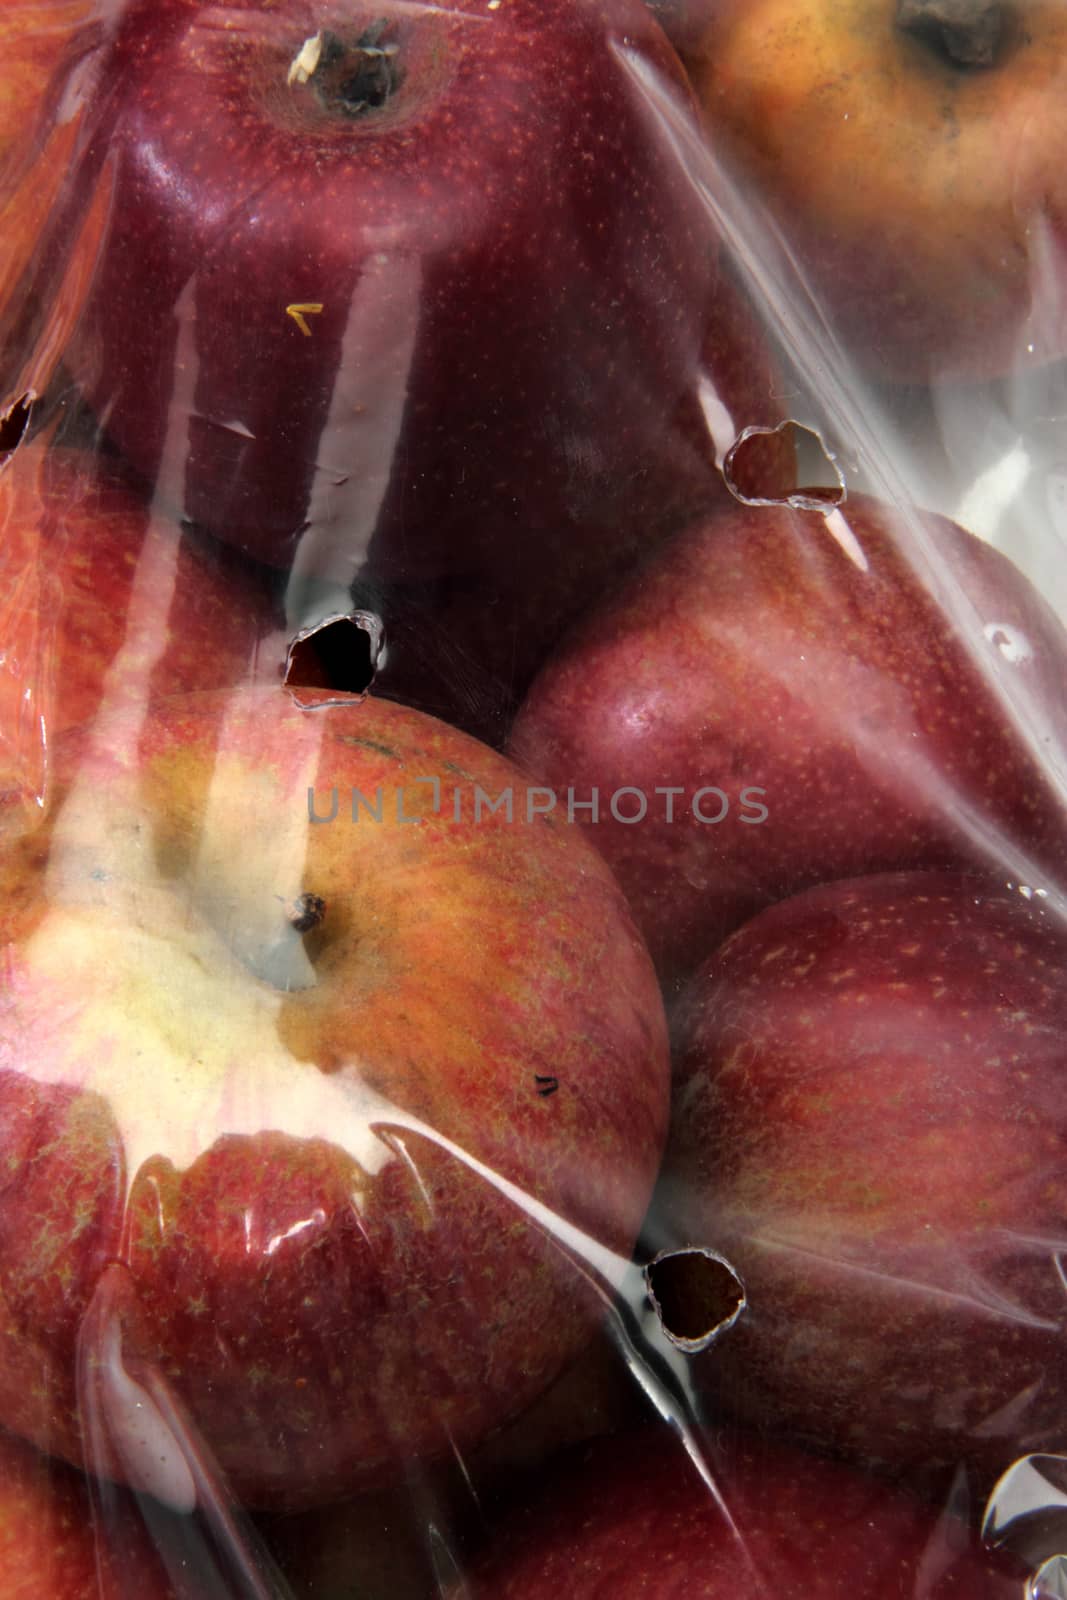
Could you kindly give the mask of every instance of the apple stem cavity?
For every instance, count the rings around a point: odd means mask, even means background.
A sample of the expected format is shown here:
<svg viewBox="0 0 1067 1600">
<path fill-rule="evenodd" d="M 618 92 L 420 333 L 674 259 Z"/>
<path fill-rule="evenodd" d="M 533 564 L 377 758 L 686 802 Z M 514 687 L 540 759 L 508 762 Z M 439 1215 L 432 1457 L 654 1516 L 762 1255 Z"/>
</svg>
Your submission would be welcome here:
<svg viewBox="0 0 1067 1600">
<path fill-rule="evenodd" d="M 384 107 L 399 87 L 402 77 L 398 63 L 399 45 L 386 38 L 387 19 L 379 19 L 368 27 L 352 44 L 327 29 L 305 40 L 288 71 L 289 88 L 311 87 L 326 110 L 353 117 Z"/>
<path fill-rule="evenodd" d="M 646 1290 L 662 1331 L 672 1345 L 692 1355 L 702 1351 L 737 1322 L 748 1301 L 742 1281 L 725 1257 L 706 1246 L 661 1251 L 645 1268 Z"/>
<path fill-rule="evenodd" d="M 302 893 L 294 900 L 286 904 L 286 914 L 291 927 L 297 932 L 302 934 L 312 931 L 321 925 L 326 915 L 326 902 L 321 896 L 311 893 Z"/>
<path fill-rule="evenodd" d="M 896 21 L 898 28 L 932 47 L 952 66 L 963 68 L 995 66 L 1004 36 L 1006 15 L 1004 0 L 898 0 Z"/>
</svg>

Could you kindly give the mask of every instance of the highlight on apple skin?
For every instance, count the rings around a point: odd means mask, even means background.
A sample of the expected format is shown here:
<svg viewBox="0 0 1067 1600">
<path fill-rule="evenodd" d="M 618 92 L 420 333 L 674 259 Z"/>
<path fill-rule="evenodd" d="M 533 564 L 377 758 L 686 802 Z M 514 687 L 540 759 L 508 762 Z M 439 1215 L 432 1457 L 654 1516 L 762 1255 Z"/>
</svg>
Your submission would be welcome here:
<svg viewBox="0 0 1067 1600">
<path fill-rule="evenodd" d="M 857 495 L 823 507 L 739 506 L 697 520 L 573 630 L 536 679 L 513 727 L 509 753 L 534 777 L 553 788 L 564 816 L 573 790 L 574 815 L 614 869 L 665 980 L 691 972 L 733 928 L 768 904 L 817 882 L 903 867 L 990 866 L 1037 886 L 1067 883 L 1067 812 L 1056 773 L 1067 751 L 1067 634 L 1058 618 L 1007 558 L 948 519 Z M 594 789 L 600 800 L 595 823 L 588 806 Z"/>
<path fill-rule="evenodd" d="M 180 1506 L 189 1497 L 183 1423 L 247 1504 L 292 1509 L 397 1478 L 408 1458 L 467 1448 L 530 1402 L 589 1340 L 626 1265 L 654 1182 L 666 1129 L 669 1074 L 663 1009 L 650 962 L 610 871 L 578 835 L 526 810 L 526 786 L 510 763 L 452 728 L 388 702 L 304 691 L 302 711 L 283 689 L 254 688 L 167 698 L 99 720 L 60 742 L 53 802 L 35 827 L 6 822 L 0 900 L 0 1076 L 5 1184 L 0 1220 L 0 1418 L 14 1430 L 74 1462 L 83 1458 L 86 1409 L 103 1419 L 92 1460 Z M 498 801 L 512 790 L 513 820 Z"/>
<path fill-rule="evenodd" d="M 23 441 L 0 473 L 0 791 L 19 788 L 35 805 L 46 796 L 52 741 L 65 730 L 92 718 L 105 707 L 258 679 L 280 682 L 283 659 L 269 588 L 255 569 L 229 552 L 215 551 L 141 500 L 113 465 L 81 450 L 54 448 Z"/>
<path fill-rule="evenodd" d="M 641 0 L 510 0 L 493 10 L 456 0 L 414 9 L 403 0 L 364 5 L 159 0 L 130 6 L 118 33 L 73 203 L 104 173 L 112 186 L 89 297 L 65 347 L 65 360 L 108 435 L 163 508 L 291 574 L 288 621 L 301 627 L 321 592 L 356 590 L 356 603 L 382 612 L 393 642 L 382 688 L 480 728 L 498 722 L 561 627 L 694 506 L 727 497 L 718 462 L 730 433 L 782 420 L 774 364 L 700 194 L 697 109 L 677 58 Z M 781 439 L 765 448 L 768 493 L 795 481 L 793 454 Z M 41 259 L 62 259 L 74 222 L 62 213 Z"/>
</svg>

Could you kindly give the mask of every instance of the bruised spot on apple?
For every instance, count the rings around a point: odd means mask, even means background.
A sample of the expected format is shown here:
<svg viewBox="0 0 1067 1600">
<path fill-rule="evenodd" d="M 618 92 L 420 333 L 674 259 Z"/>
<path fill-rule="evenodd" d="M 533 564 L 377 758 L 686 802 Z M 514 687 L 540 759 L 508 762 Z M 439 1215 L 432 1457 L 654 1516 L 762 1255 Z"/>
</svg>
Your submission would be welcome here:
<svg viewBox="0 0 1067 1600">
<path fill-rule="evenodd" d="M 1053 905 L 981 877 L 913 871 L 824 885 L 764 911 L 733 935 L 693 978 L 679 1011 L 672 1129 L 648 1236 L 709 1243 L 724 1253 L 746 1285 L 746 1312 L 693 1366 L 694 1382 L 732 1415 L 941 1488 L 966 1466 L 984 1488 L 1021 1455 L 1063 1448 L 1067 1311 L 1062 1260 L 1067 1234 L 1067 1094 L 1067 930 Z"/>
<path fill-rule="evenodd" d="M 9 829 L 0 867 L 0 1103 L 4 1133 L 0 1156 L 0 1419 L 64 1456 L 82 1458 L 84 1416 L 73 1354 L 105 1270 L 125 1271 L 137 1317 L 120 1317 L 124 1360 L 161 1373 L 242 1499 L 257 1505 L 306 1506 L 400 1474 L 408 1458 L 468 1447 L 535 1398 L 590 1337 L 623 1273 L 654 1182 L 667 1121 L 668 1067 L 663 1009 L 647 954 L 607 867 L 573 831 L 525 812 L 525 783 L 510 764 L 455 730 L 374 696 L 341 704 L 332 690 L 302 711 L 283 688 L 173 697 L 98 721 L 59 742 L 54 797 L 36 828 Z M 514 813 L 478 806 L 513 789 Z"/>
</svg>

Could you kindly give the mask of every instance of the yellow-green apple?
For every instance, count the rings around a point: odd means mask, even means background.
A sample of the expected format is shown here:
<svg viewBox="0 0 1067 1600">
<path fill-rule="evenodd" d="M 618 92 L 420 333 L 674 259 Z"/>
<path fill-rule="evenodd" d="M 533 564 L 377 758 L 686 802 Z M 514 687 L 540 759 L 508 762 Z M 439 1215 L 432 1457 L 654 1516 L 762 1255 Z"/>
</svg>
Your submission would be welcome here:
<svg viewBox="0 0 1067 1600">
<path fill-rule="evenodd" d="M 765 202 L 823 306 L 856 355 L 883 375 L 908 380 L 1001 373 L 1060 357 L 1067 346 L 1067 179 L 1058 152 L 1067 133 L 1067 12 L 1055 0 L 751 0 L 665 0 L 656 8 L 683 52 L 716 149 Z"/>
<path fill-rule="evenodd" d="M 193 537 L 142 503 L 110 466 L 86 452 L 45 449 L 24 442 L 0 469 L 0 789 L 17 788 L 36 801 L 46 790 L 52 740 L 66 728 L 91 718 L 103 707 L 183 691 L 213 688 L 272 673 L 280 682 L 284 653 L 272 616 L 269 587 L 255 570 Z"/>
<path fill-rule="evenodd" d="M 691 981 L 679 1026 L 677 1105 L 652 1232 L 674 1243 L 712 1245 L 727 1258 L 743 1282 L 748 1304 L 733 1326 L 698 1357 L 694 1374 L 732 1413 L 931 1484 L 969 1464 L 985 1486 L 1019 1456 L 1063 1449 L 1067 1310 L 1062 1268 L 1067 1221 L 1067 1094 L 1067 930 L 1041 899 L 978 877 L 954 873 L 895 873 L 821 886 L 766 910 L 731 937 Z"/>
<path fill-rule="evenodd" d="M 436 679 L 491 672 L 506 691 L 529 670 L 540 642 L 692 502 L 723 494 L 713 429 L 779 421 L 771 365 L 728 274 L 700 187 L 695 105 L 676 56 L 640 0 L 507 0 L 504 4 L 298 1 L 279 7 L 253 0 L 172 0 L 131 8 L 108 64 L 108 102 L 83 164 L 85 188 L 99 168 L 114 185 L 91 296 L 66 357 L 112 440 L 180 515 L 292 574 L 289 620 L 303 624 L 322 586 L 357 587 L 359 603 L 385 611 L 393 672 L 400 673 L 409 635 L 446 634 L 430 670 Z M 700 393 L 708 403 L 697 442 L 689 428 Z M 62 211 L 51 233 L 61 247 L 70 229 Z"/>
<path fill-rule="evenodd" d="M 1058 774 L 1067 746 L 1067 721 L 1062 688 L 1067 669 L 1067 635 L 1054 615 L 1008 559 L 946 519 L 853 496 L 841 507 L 737 507 L 696 524 L 656 556 L 568 639 L 537 679 L 515 725 L 511 753 L 557 792 L 561 815 L 573 789 L 574 812 L 616 871 L 663 976 L 691 969 L 734 927 L 763 906 L 812 883 L 898 867 L 987 862 L 1040 884 L 1065 881 L 1067 817 Z M 600 814 L 588 809 L 596 788 Z"/>
<path fill-rule="evenodd" d="M 125 1498 L 116 1506 L 117 1515 L 105 1525 L 95 1520 L 85 1482 L 68 1467 L 42 1457 L 24 1443 L 10 1436 L 0 1436 L 0 1589 L 7 1600 L 128 1600 L 188 1600 L 171 1589 L 163 1563 L 155 1552 L 134 1508 Z"/>
<path fill-rule="evenodd" d="M 964 1525 L 873 1479 L 831 1463 L 737 1434 L 694 1435 L 700 1468 L 668 1429 L 595 1444 L 565 1458 L 544 1488 L 505 1521 L 493 1546 L 449 1593 L 453 1600 L 547 1600 L 563 1591 L 579 1600 L 696 1600 L 732 1600 L 740 1593 L 783 1600 L 880 1600 L 887 1595 L 929 1594 L 932 1600 L 991 1600 L 1016 1594 L 1019 1580 L 979 1551 Z"/>
<path fill-rule="evenodd" d="M 584 839 L 540 813 L 546 801 L 501 757 L 448 726 L 390 702 L 305 692 L 302 711 L 284 688 L 169 697 L 72 731 L 57 754 L 53 803 L 35 828 L 9 826 L 0 873 L 0 1108 L 4 1130 L 0 1224 L 0 1419 L 60 1455 L 81 1459 L 86 1405 L 113 1447 L 94 1441 L 93 1460 L 134 1484 L 163 1479 L 168 1500 L 186 1503 L 186 1471 L 148 1390 L 156 1372 L 239 1496 L 254 1505 L 297 1508 L 396 1477 L 410 1457 L 464 1449 L 533 1399 L 589 1339 L 624 1268 L 654 1181 L 668 1114 L 665 1021 L 651 965 L 613 877 Z"/>
</svg>

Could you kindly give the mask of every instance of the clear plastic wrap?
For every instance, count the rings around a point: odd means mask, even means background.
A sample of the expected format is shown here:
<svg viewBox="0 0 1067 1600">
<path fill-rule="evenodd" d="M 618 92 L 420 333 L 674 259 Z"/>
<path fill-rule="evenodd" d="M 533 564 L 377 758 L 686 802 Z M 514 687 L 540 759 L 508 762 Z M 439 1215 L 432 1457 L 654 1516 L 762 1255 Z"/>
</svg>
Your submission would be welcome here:
<svg viewBox="0 0 1067 1600">
<path fill-rule="evenodd" d="M 0 26 L 0 1588 L 18 1600 L 540 1600 L 566 1583 L 577 1600 L 750 1596 L 1048 1600 L 1067 1591 L 1067 581 L 1063 578 L 1065 192 L 1059 153 L 1067 7 L 1050 0 L 379 0 L 6 0 Z"/>
</svg>

